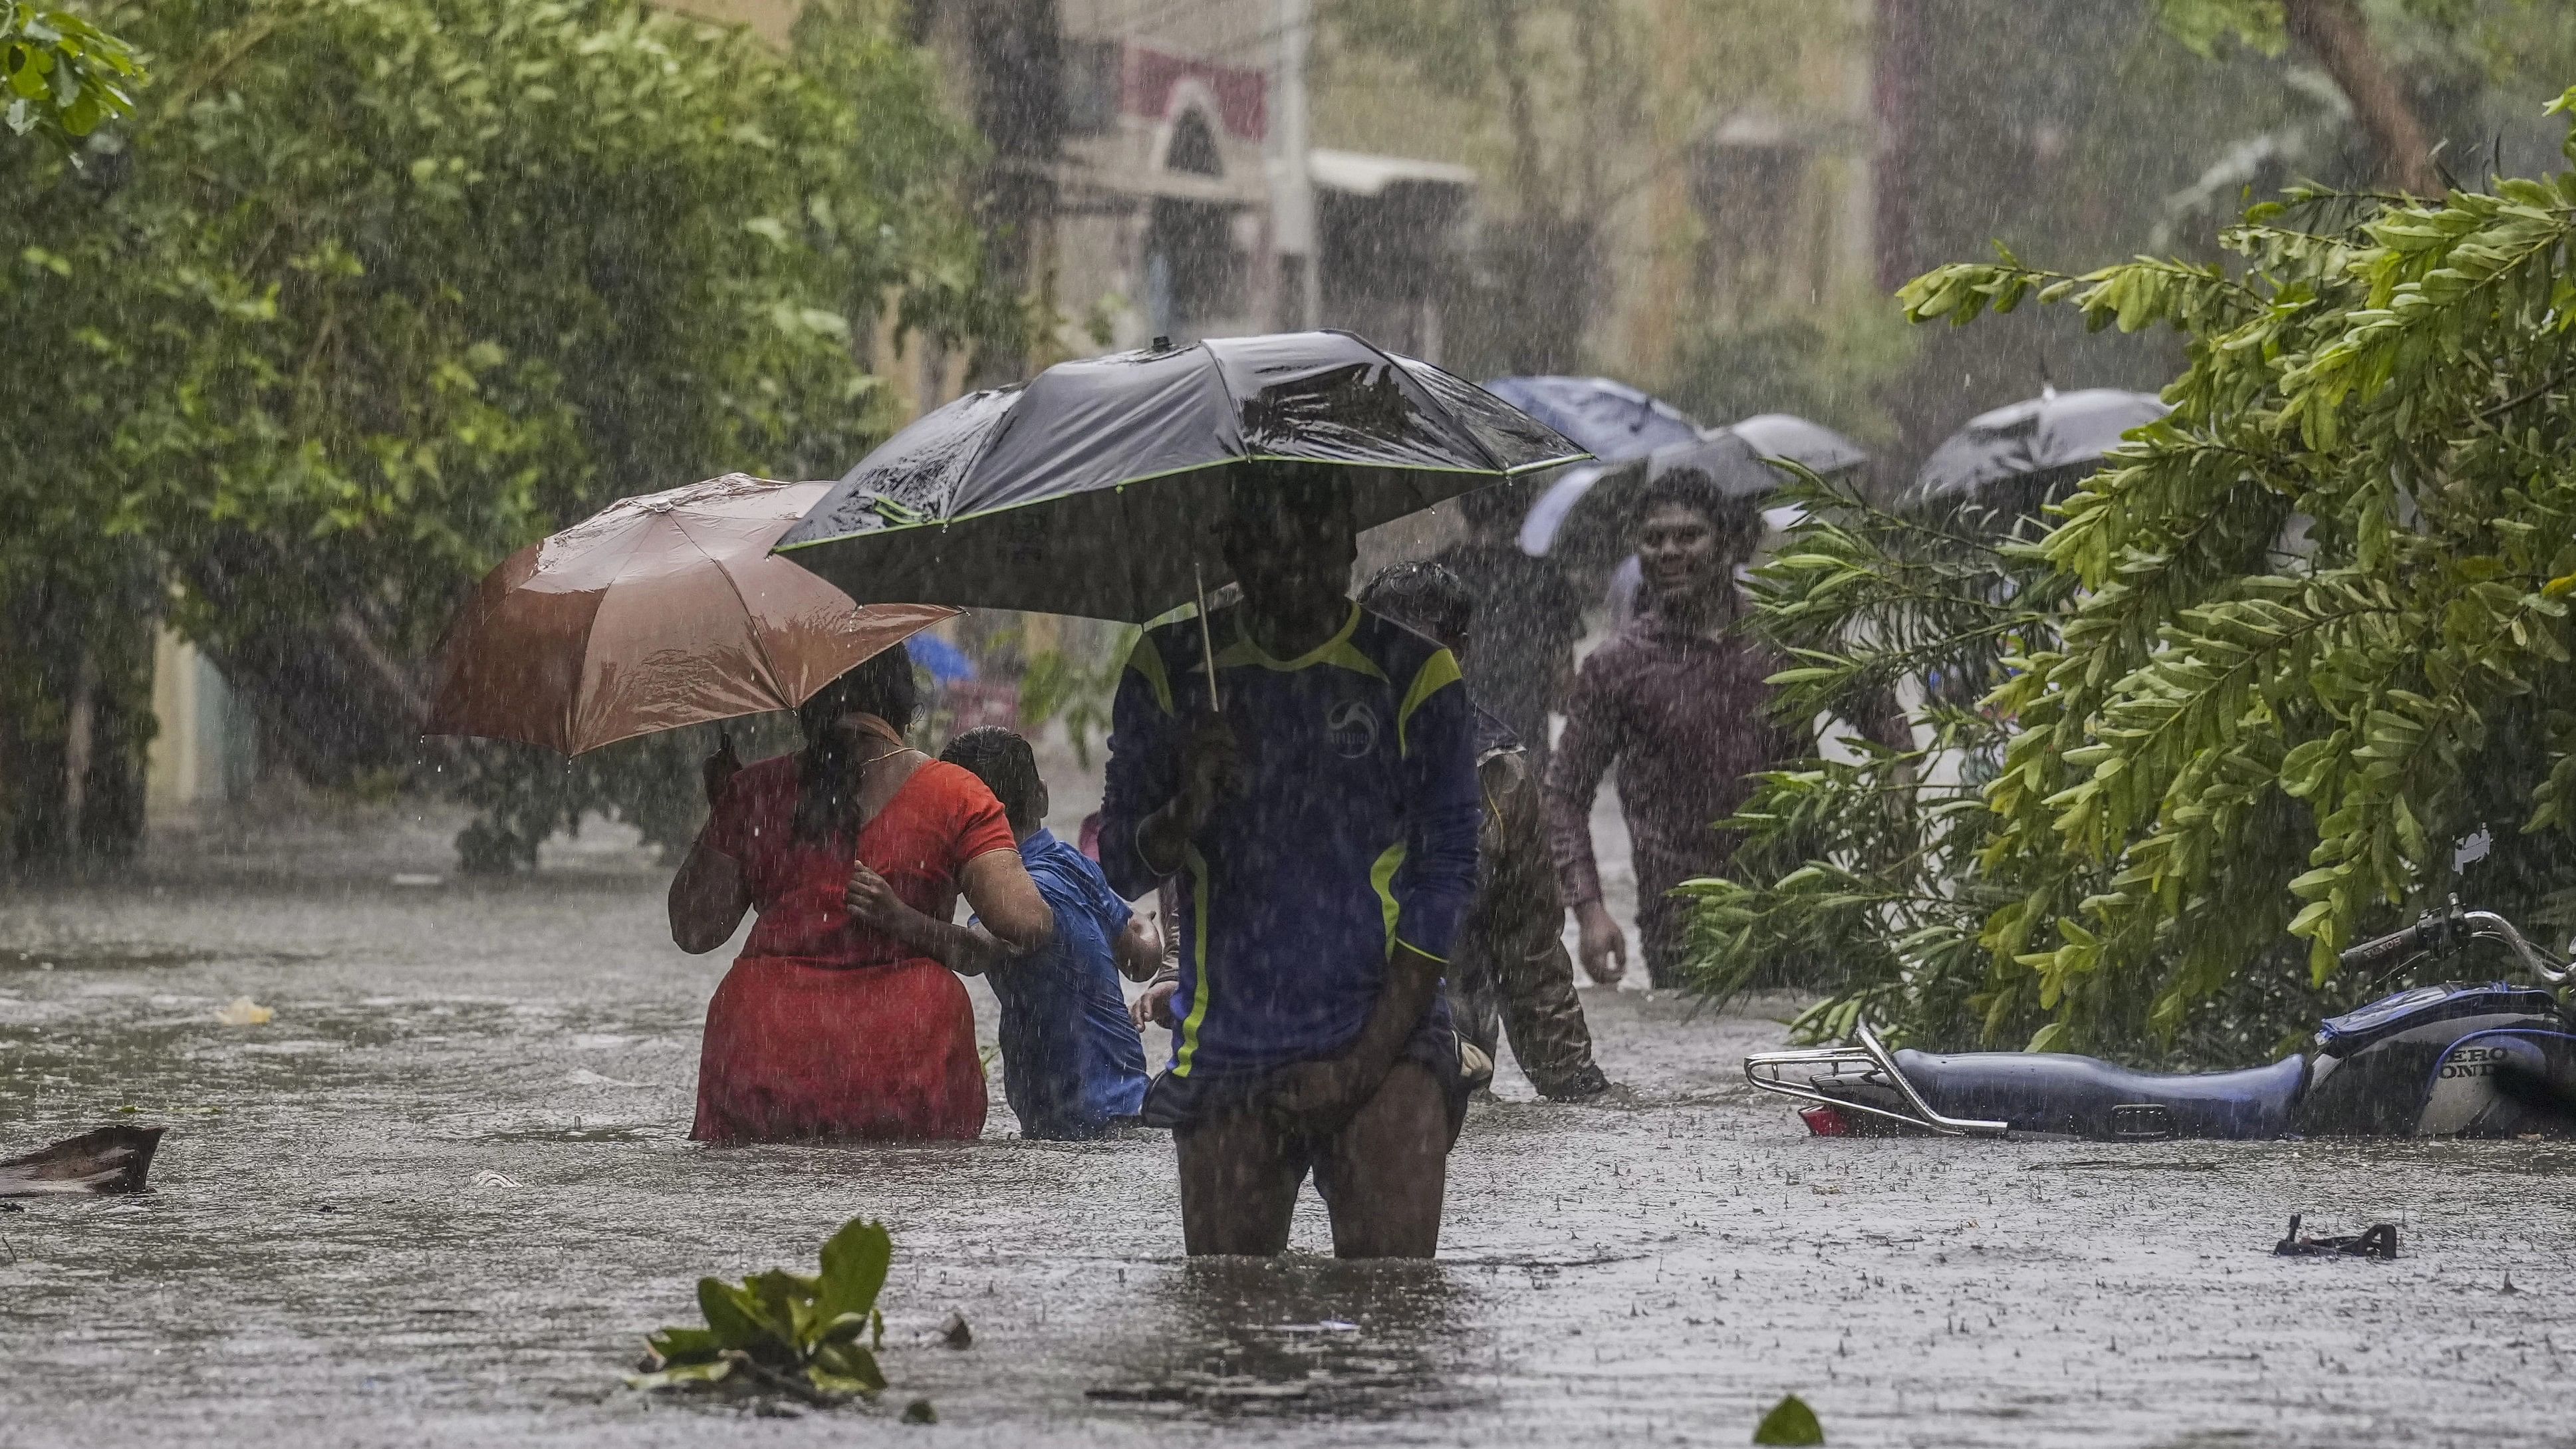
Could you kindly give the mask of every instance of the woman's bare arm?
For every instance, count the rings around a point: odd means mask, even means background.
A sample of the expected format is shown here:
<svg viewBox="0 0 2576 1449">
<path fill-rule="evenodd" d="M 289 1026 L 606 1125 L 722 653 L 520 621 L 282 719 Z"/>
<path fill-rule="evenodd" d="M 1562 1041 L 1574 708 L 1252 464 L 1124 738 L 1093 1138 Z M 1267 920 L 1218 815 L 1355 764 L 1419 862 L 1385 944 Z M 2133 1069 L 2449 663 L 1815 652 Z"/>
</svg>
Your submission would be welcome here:
<svg viewBox="0 0 2576 1449">
<path fill-rule="evenodd" d="M 962 893 L 988 933 L 1013 954 L 1028 954 L 1044 948 L 1054 939 L 1053 913 L 1034 884 L 1017 850 L 992 850 L 969 860 L 958 874 Z"/>
<path fill-rule="evenodd" d="M 1016 852 L 996 850 L 969 861 L 960 873 L 961 890 L 983 923 L 975 928 L 937 920 L 904 903 L 881 877 L 863 863 L 855 863 L 844 900 L 852 915 L 963 975 L 980 975 L 1006 964 L 1012 957 L 1042 949 L 1053 937 L 1053 918 Z M 1006 914 L 998 921 L 992 912 L 996 907 Z M 1027 912 L 1034 909 L 1034 931 Z"/>
<path fill-rule="evenodd" d="M 736 861 L 712 848 L 701 838 L 694 845 L 674 878 L 668 893 L 667 908 L 672 939 L 685 952 L 695 955 L 715 950 L 729 940 L 752 903 L 749 888 Z"/>
</svg>

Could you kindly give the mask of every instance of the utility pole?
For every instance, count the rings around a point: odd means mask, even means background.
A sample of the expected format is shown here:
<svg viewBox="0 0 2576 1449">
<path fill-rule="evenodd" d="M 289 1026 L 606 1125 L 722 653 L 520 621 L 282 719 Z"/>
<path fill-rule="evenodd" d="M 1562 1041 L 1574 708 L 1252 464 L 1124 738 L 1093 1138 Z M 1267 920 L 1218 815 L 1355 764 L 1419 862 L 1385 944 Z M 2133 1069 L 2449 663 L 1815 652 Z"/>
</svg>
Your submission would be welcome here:
<svg viewBox="0 0 2576 1449">
<path fill-rule="evenodd" d="M 1270 194 L 1270 231 L 1274 270 L 1273 324 L 1282 331 L 1314 327 L 1321 321 L 1314 191 L 1308 163 L 1310 144 L 1306 66 L 1313 21 L 1313 0 L 1274 0 L 1276 41 L 1266 162 Z"/>
</svg>

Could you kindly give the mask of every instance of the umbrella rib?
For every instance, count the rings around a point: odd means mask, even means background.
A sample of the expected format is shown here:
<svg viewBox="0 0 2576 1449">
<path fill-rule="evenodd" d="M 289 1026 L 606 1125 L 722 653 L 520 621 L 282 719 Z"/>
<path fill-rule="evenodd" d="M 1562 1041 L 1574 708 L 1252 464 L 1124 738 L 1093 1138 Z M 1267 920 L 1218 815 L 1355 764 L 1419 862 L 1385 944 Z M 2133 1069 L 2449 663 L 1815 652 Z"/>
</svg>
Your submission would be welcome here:
<svg viewBox="0 0 2576 1449">
<path fill-rule="evenodd" d="M 1372 342 L 1352 334 L 1353 338 L 1386 360 L 1396 372 L 1442 410 L 1473 446 L 1485 456 L 1494 474 L 1502 480 L 1513 476 L 1512 466 L 1482 438 L 1461 412 L 1441 399 L 1405 365 L 1405 360 Z M 1423 366 L 1437 369 L 1437 364 L 1423 361 Z M 1470 387 L 1475 385 L 1460 377 L 1460 382 Z"/>
<path fill-rule="evenodd" d="M 681 516 L 674 512 L 671 517 L 677 532 L 709 563 L 736 599 L 749 626 L 748 633 L 752 648 L 758 656 L 778 697 L 784 700 L 786 693 L 779 668 L 768 652 L 759 624 L 759 617 L 747 600 L 729 569 L 697 540 Z"/>
<path fill-rule="evenodd" d="M 943 525 L 952 520 L 948 516 L 953 509 L 958 487 L 976 471 L 1016 422 L 1026 401 L 1028 389 L 1037 379 L 1020 385 L 1020 400 L 1004 410 L 997 423 L 979 438 L 971 455 L 943 487 L 940 502 L 941 517 L 936 521 Z"/>
<path fill-rule="evenodd" d="M 589 676 L 594 630 L 598 617 L 616 586 L 616 574 L 612 572 L 608 582 L 599 589 L 591 611 L 590 624 L 584 628 L 573 687 L 565 700 L 562 733 L 568 756 L 584 752 L 579 746 L 579 728 L 582 714 L 583 684 Z M 651 515 L 638 519 L 618 561 L 620 573 L 640 548 L 651 527 Z"/>
</svg>

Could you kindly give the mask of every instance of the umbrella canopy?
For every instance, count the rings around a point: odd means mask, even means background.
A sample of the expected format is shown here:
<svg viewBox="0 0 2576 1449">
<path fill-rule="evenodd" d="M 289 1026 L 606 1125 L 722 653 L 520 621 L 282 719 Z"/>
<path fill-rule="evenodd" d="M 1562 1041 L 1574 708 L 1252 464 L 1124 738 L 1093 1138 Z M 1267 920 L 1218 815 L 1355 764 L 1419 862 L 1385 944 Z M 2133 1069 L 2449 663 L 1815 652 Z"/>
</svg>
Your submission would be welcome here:
<svg viewBox="0 0 2576 1449">
<path fill-rule="evenodd" d="M 1680 409 L 1635 387 L 1604 377 L 1522 376 L 1491 379 L 1484 386 L 1576 442 L 1602 462 L 1569 469 L 1555 480 L 1524 517 L 1521 541 L 1525 552 L 1544 556 L 1565 513 L 1609 464 L 1643 456 L 1660 447 L 1695 440 L 1703 429 Z"/>
<path fill-rule="evenodd" d="M 1354 491 L 1358 526 L 1367 528 L 1501 479 L 1586 457 L 1581 448 L 1496 397 L 1430 364 L 1384 352 L 1350 333 L 1321 331 L 1199 341 L 1056 365 L 1024 385 L 972 394 L 930 413 L 861 461 L 778 544 L 779 551 L 865 601 L 916 600 L 1146 621 L 1231 578 L 1218 546 L 1232 463 L 1305 462 L 1356 467 L 1364 480 Z"/>
<path fill-rule="evenodd" d="M 1750 416 L 1728 425 L 1725 430 L 1746 441 L 1759 455 L 1791 460 L 1822 476 L 1868 464 L 1871 456 L 1853 440 L 1831 428 L 1791 414 L 1769 413 Z"/>
<path fill-rule="evenodd" d="M 1866 464 L 1870 456 L 1849 438 L 1825 426 L 1787 414 L 1763 414 L 1656 448 L 1644 456 L 1609 466 L 1572 470 L 1555 482 L 1525 518 L 1521 538 L 1524 551 L 1540 556 L 1599 549 L 1605 536 L 1614 542 L 1624 530 L 1624 518 L 1637 487 L 1671 472 L 1690 467 L 1707 474 L 1732 497 L 1759 497 L 1778 489 L 1784 478 L 1763 459 L 1784 458 L 1823 475 Z"/>
<path fill-rule="evenodd" d="M 1631 386 L 1603 377 L 1532 376 L 1491 379 L 1486 388 L 1608 463 L 1639 456 L 1666 445 L 1690 441 L 1702 431 L 1699 425 L 1675 406 Z"/>
<path fill-rule="evenodd" d="M 2011 512 L 2033 507 L 2058 486 L 2090 471 L 2127 430 L 2161 419 L 2170 409 L 2153 395 L 2116 389 L 2086 389 L 2062 393 L 2047 387 L 2040 397 L 1979 414 L 1945 441 L 1926 460 L 1902 501 L 1909 506 L 1943 501 L 1982 501 L 2000 485 L 2020 484 L 1996 494 Z"/>
<path fill-rule="evenodd" d="M 622 500 L 593 517 L 517 552 L 484 577 L 441 644 L 438 684 L 424 732 L 514 739 L 575 755 L 635 736 L 703 722 L 794 708 L 841 673 L 958 610 L 928 605 L 857 606 L 842 592 L 769 552 L 780 535 L 830 489 L 827 483 L 782 483 L 731 474 L 678 489 Z"/>
</svg>

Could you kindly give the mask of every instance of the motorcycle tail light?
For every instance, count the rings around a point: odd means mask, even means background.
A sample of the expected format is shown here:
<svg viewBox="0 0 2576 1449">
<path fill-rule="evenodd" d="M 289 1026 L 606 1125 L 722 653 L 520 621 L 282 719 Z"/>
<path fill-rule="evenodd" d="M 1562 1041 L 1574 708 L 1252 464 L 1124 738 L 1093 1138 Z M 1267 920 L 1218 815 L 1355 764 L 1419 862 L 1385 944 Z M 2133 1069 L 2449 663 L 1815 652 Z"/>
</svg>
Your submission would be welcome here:
<svg viewBox="0 0 2576 1449">
<path fill-rule="evenodd" d="M 1837 1137 L 1851 1135 L 1851 1123 L 1836 1107 L 1820 1105 L 1800 1109 L 1798 1114 L 1805 1122 L 1813 1135 L 1821 1137 Z"/>
</svg>

